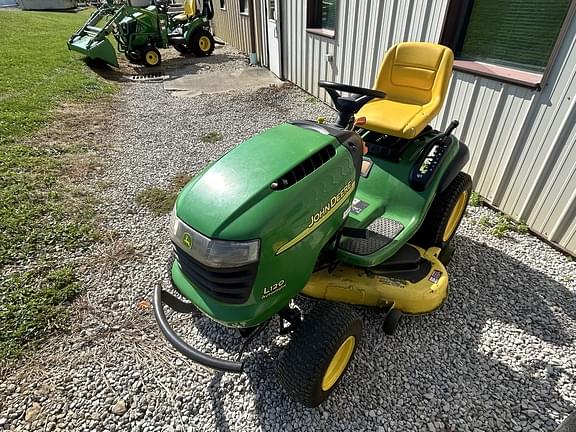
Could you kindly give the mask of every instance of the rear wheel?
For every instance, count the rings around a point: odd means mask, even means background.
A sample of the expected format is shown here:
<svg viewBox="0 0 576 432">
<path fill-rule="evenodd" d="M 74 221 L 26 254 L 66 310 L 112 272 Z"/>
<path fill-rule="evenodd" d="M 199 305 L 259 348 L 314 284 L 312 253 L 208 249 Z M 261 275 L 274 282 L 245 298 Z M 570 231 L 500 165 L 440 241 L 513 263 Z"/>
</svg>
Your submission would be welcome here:
<svg viewBox="0 0 576 432">
<path fill-rule="evenodd" d="M 362 324 L 360 319 L 356 316 L 350 307 L 334 303 L 328 303 L 323 302 L 317 304 L 297 328 L 290 342 L 278 360 L 278 379 L 291 398 L 308 407 L 315 407 L 324 401 L 336 387 L 344 375 L 353 357 L 361 337 Z"/>
<path fill-rule="evenodd" d="M 142 57 L 145 65 L 151 67 L 158 66 L 161 62 L 161 56 L 159 51 L 155 48 L 146 48 L 143 53 L 143 57 Z"/>
<path fill-rule="evenodd" d="M 412 242 L 419 246 L 426 248 L 437 246 L 443 248 L 449 245 L 464 215 L 472 189 L 472 180 L 470 175 L 460 172 L 447 188 L 436 196 L 424 221 L 418 232 L 413 237 Z"/>
<path fill-rule="evenodd" d="M 576 432 L 576 412 L 574 412 L 567 417 L 565 419 L 560 425 L 554 432 Z"/>
<path fill-rule="evenodd" d="M 188 46 L 197 56 L 207 56 L 211 55 L 214 50 L 215 46 L 215 42 L 212 34 L 208 31 L 203 29 L 199 29 L 194 32 L 191 37 Z"/>
</svg>

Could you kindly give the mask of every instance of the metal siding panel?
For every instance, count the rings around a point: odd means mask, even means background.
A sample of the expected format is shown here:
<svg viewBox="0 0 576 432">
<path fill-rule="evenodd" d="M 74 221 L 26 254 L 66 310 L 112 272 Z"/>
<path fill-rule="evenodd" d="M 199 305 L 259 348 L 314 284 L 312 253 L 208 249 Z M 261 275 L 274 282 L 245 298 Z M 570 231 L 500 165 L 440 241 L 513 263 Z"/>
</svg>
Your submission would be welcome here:
<svg viewBox="0 0 576 432">
<path fill-rule="evenodd" d="M 310 41 L 312 45 L 312 57 L 310 65 L 312 66 L 312 72 L 311 76 L 313 93 L 316 97 L 320 97 L 318 83 L 319 79 L 320 57 L 320 44 L 319 37 L 311 37 Z"/>
<path fill-rule="evenodd" d="M 469 145 L 472 157 L 465 169 L 475 177 L 477 190 L 505 212 L 515 217 L 528 216 L 531 228 L 545 235 L 555 234 L 553 240 L 572 251 L 576 251 L 575 193 L 576 187 L 576 146 L 573 128 L 576 110 L 571 99 L 576 92 L 576 23 L 572 22 L 550 76 L 549 84 L 540 92 L 457 71 L 453 74 L 444 108 L 432 123 L 434 127 L 442 129 L 454 118 L 462 122 L 455 134 Z M 342 0 L 338 2 L 339 11 L 335 40 L 306 34 L 305 2 L 291 0 L 287 9 L 285 30 L 290 42 L 287 51 L 289 79 L 310 92 L 318 95 L 317 80 L 323 78 L 357 85 L 372 86 L 385 52 L 391 45 L 407 39 L 435 42 L 439 40 L 449 0 L 415 0 L 408 2 L 400 0 Z M 328 64 L 323 56 L 328 53 L 333 54 L 333 62 Z M 325 92 L 320 92 L 322 100 L 327 100 Z"/>
<path fill-rule="evenodd" d="M 535 206 L 535 210 L 531 214 L 529 221 L 537 230 L 542 232 L 545 236 L 556 237 L 560 235 L 558 226 L 564 224 L 560 216 L 566 213 L 574 213 L 574 193 L 576 190 L 576 160 L 575 131 L 573 130 L 567 144 L 557 161 L 553 170 L 541 192 Z"/>
</svg>

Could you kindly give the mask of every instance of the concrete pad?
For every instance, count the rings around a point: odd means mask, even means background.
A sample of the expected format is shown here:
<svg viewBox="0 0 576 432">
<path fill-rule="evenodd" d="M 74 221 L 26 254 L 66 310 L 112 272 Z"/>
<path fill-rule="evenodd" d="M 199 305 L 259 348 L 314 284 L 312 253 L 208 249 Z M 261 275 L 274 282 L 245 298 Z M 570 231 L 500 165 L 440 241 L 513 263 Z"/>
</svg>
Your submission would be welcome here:
<svg viewBox="0 0 576 432">
<path fill-rule="evenodd" d="M 239 89 L 253 89 L 275 85 L 281 85 L 284 83 L 268 70 L 260 67 L 249 67 L 234 71 L 222 71 L 188 75 L 165 81 L 164 86 L 166 90 L 173 91 L 175 96 L 184 97 L 193 97 L 202 94 L 210 94 L 224 92 Z"/>
</svg>

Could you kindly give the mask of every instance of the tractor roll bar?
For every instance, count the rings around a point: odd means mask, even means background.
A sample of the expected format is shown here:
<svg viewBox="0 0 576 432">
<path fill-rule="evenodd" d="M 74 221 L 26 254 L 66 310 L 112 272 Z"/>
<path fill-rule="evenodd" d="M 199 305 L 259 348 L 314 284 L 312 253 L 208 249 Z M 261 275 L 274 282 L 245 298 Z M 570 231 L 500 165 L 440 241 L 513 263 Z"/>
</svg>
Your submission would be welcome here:
<svg viewBox="0 0 576 432">
<path fill-rule="evenodd" d="M 220 370 L 225 372 L 240 373 L 243 369 L 243 362 L 230 361 L 216 358 L 199 351 L 187 344 L 171 327 L 167 319 L 163 310 L 164 303 L 177 312 L 190 312 L 195 308 L 192 304 L 183 302 L 163 289 L 159 283 L 154 290 L 153 303 L 154 315 L 163 334 L 173 347 L 185 356 L 195 362 L 209 368 Z"/>
</svg>

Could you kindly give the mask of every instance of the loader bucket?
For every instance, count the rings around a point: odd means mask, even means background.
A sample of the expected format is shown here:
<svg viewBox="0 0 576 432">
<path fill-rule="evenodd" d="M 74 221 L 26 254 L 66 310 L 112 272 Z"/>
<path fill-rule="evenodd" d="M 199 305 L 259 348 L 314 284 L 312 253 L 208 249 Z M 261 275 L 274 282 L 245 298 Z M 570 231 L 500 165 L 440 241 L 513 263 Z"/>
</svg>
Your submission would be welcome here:
<svg viewBox="0 0 576 432">
<path fill-rule="evenodd" d="M 83 35 L 73 35 L 68 42 L 68 48 L 71 50 L 76 51 L 87 56 L 92 59 L 99 59 L 113 66 L 117 67 L 119 66 L 115 49 L 109 40 L 105 37 L 99 39 L 92 34 L 86 33 Z"/>
</svg>

